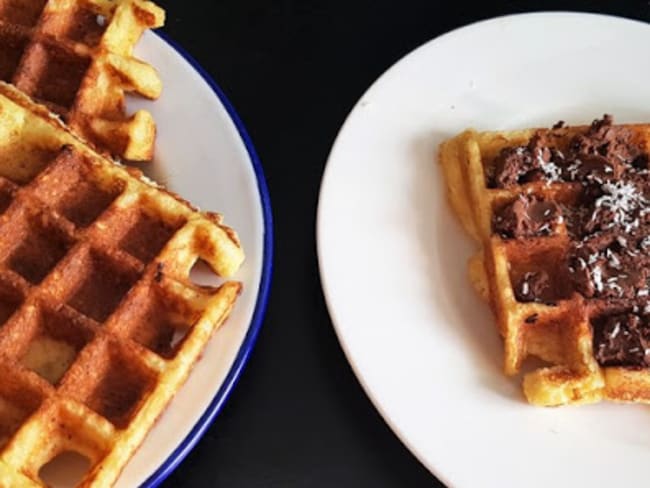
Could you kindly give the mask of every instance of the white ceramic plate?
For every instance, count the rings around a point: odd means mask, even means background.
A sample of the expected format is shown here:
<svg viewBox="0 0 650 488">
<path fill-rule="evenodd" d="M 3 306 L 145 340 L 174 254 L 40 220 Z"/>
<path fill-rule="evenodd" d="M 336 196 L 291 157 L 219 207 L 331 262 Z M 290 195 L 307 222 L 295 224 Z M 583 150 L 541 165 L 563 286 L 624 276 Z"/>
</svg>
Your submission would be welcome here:
<svg viewBox="0 0 650 488">
<path fill-rule="evenodd" d="M 445 200 L 441 172 L 435 160 L 438 143 L 469 126 L 482 130 L 550 126 L 561 118 L 569 123 L 587 123 L 607 112 L 621 122 L 650 121 L 650 26 L 638 22 L 603 16 L 567 13 L 540 13 L 497 18 L 453 31 L 417 49 L 386 72 L 362 97 L 343 126 L 330 155 L 321 191 L 318 220 L 318 247 L 322 282 L 329 310 L 343 348 L 362 385 L 389 425 L 425 466 L 447 484 L 456 487 L 511 487 L 646 486 L 650 453 L 650 410 L 640 406 L 604 404 L 553 409 L 534 408 L 525 403 L 517 380 L 504 377 L 501 371 L 502 351 L 490 311 L 467 284 L 465 263 L 475 247 L 461 230 Z"/>
<path fill-rule="evenodd" d="M 154 163 L 140 166 L 147 174 L 203 209 L 224 213 L 226 223 L 237 230 L 246 255 L 245 264 L 234 278 L 242 282 L 244 289 L 228 321 L 215 333 L 189 378 L 122 473 L 117 487 L 155 486 L 168 476 L 195 444 L 217 414 L 239 375 L 255 341 L 265 308 L 271 271 L 272 251 L 272 226 L 268 194 L 259 161 L 241 122 L 220 89 L 190 56 L 172 42 L 147 31 L 136 49 L 136 55 L 158 69 L 164 85 L 162 96 L 155 102 L 129 99 L 128 109 L 145 108 L 154 115 L 158 130 Z M 79 470 L 78 464 L 69 459 L 50 469 L 49 478 L 56 486 L 66 486 L 73 481 Z M 200 283 L 210 279 L 209 274 L 193 274 Z"/>
</svg>

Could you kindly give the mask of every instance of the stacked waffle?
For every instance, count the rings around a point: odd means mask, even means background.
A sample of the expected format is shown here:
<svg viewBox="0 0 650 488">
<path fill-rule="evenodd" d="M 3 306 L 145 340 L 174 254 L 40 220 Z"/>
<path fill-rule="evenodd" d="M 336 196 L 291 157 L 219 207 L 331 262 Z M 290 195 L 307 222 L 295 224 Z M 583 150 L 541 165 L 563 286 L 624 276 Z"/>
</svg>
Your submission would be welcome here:
<svg viewBox="0 0 650 488">
<path fill-rule="evenodd" d="M 219 276 L 227 279 L 237 271 L 245 257 L 235 232 L 223 224 L 220 214 L 195 210 L 189 203 L 145 178 L 140 171 L 115 164 L 109 155 L 132 159 L 150 159 L 156 130 L 151 115 L 143 111 L 126 116 L 123 93 L 133 91 L 152 98 L 160 94 L 160 80 L 152 67 L 132 57 L 132 48 L 144 29 L 162 24 L 164 12 L 152 3 L 140 0 L 8 0 L 0 2 L 0 80 L 0 99 L 0 265 L 0 487 L 45 486 L 39 474 L 42 467 L 64 452 L 75 451 L 90 460 L 90 468 L 78 486 L 111 486 L 159 416 L 185 380 L 213 332 L 227 319 L 242 284 L 224 280 L 220 286 L 196 286 L 189 278 L 190 269 L 201 259 Z"/>
<path fill-rule="evenodd" d="M 528 130 L 512 132 L 483 132 L 467 131 L 441 144 L 440 154 L 451 204 L 467 231 L 481 244 L 481 251 L 469 262 L 470 280 L 490 304 L 504 340 L 506 374 L 516 374 L 529 354 L 549 363 L 524 376 L 524 393 L 531 404 L 548 405 L 594 402 L 602 399 L 650 403 L 650 177 L 650 125 L 615 126 L 607 115 L 590 126 L 569 128 L 560 123 L 548 130 Z"/>
</svg>

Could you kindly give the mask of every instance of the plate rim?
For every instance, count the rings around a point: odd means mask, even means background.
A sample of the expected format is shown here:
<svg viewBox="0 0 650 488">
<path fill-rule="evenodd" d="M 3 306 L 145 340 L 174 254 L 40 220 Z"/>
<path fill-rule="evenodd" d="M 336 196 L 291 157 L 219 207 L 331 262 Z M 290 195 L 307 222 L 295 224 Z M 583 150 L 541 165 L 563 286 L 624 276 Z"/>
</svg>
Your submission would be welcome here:
<svg viewBox="0 0 650 488">
<path fill-rule="evenodd" d="M 263 237 L 262 270 L 252 317 L 242 343 L 224 380 L 206 409 L 190 431 L 153 473 L 148 476 L 141 486 L 148 488 L 154 488 L 160 485 L 181 463 L 197 444 L 220 412 L 240 377 L 253 349 L 263 322 L 269 298 L 270 287 L 273 270 L 273 234 L 273 219 L 270 195 L 260 158 L 242 120 L 220 86 L 192 55 L 168 34 L 160 30 L 152 30 L 151 32 L 182 57 L 203 80 L 207 84 L 226 111 L 244 145 L 255 176 L 262 211 Z"/>
<path fill-rule="evenodd" d="M 443 473 L 440 467 L 425 459 L 423 455 L 393 420 L 374 394 L 358 364 L 354 360 L 354 356 L 338 323 L 337 316 L 327 284 L 328 280 L 324 272 L 325 267 L 323 261 L 324 222 L 322 201 L 331 172 L 331 163 L 333 156 L 339 145 L 343 134 L 363 105 L 363 100 L 380 83 L 408 59 L 413 58 L 431 46 L 486 24 L 504 22 L 514 18 L 539 17 L 589 17 L 641 24 L 650 28 L 650 23 L 638 19 L 617 15 L 575 10 L 548 10 L 540 9 L 490 17 L 454 27 L 416 46 L 392 63 L 371 82 L 354 103 L 343 121 L 331 146 L 321 180 L 315 226 L 317 258 L 321 289 L 335 334 L 348 363 L 364 393 L 390 430 L 417 461 L 445 486 L 454 486 L 449 477 Z"/>
</svg>

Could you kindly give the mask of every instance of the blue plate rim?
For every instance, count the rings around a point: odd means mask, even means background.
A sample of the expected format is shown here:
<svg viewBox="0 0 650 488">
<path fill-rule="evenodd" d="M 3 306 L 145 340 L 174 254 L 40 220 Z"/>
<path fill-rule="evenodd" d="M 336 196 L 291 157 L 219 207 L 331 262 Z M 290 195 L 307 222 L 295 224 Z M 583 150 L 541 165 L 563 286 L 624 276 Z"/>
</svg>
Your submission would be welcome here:
<svg viewBox="0 0 650 488">
<path fill-rule="evenodd" d="M 182 47 L 167 34 L 161 31 L 152 31 L 185 59 L 210 87 L 226 110 L 245 146 L 255 174 L 262 207 L 264 228 L 262 273 L 258 290 L 258 295 L 250 325 L 233 363 L 223 383 L 205 411 L 189 433 L 154 473 L 149 476 L 141 486 L 148 488 L 157 487 L 176 469 L 205 433 L 223 407 L 240 376 L 253 348 L 263 321 L 268 301 L 273 265 L 273 222 L 270 197 L 261 162 L 242 121 L 235 109 L 223 91 L 207 71 Z"/>
</svg>

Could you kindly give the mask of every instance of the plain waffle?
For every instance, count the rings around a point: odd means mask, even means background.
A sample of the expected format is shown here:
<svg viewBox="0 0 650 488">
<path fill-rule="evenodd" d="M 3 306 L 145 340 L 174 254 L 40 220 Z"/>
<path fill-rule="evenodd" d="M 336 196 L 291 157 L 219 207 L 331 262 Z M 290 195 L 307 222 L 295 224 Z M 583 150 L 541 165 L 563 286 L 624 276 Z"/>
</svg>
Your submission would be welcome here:
<svg viewBox="0 0 650 488">
<path fill-rule="evenodd" d="M 159 97 L 161 90 L 161 81 L 155 70 L 149 65 L 132 57 L 133 47 L 145 29 L 162 26 L 165 12 L 152 2 L 141 0 L 0 0 L 0 80 L 11 82 L 24 92 L 45 104 L 56 113 L 76 132 L 88 141 L 116 156 L 129 160 L 148 160 L 152 159 L 155 136 L 155 123 L 150 113 L 143 110 L 127 115 L 125 109 L 125 93 L 135 93 L 150 98 Z"/>
<path fill-rule="evenodd" d="M 607 117 L 589 127 L 538 129 L 509 132 L 479 132 L 468 130 L 442 144 L 439 152 L 451 205 L 467 231 L 482 247 L 469 263 L 470 281 L 491 306 L 505 346 L 504 371 L 510 375 L 518 373 L 526 357 L 535 356 L 548 364 L 524 375 L 524 393 L 531 404 L 548 405 L 595 402 L 602 399 L 650 403 L 650 356 L 648 318 L 648 246 L 648 204 L 650 125 L 613 126 Z M 508 172 L 508 163 L 527 156 L 525 172 Z M 602 162 L 617 143 L 621 148 L 612 167 Z M 601 145 L 589 146 L 591 133 L 604 137 Z M 535 138 L 551 140 L 535 150 Z M 625 154 L 627 143 L 639 153 Z M 573 150 L 578 156 L 564 160 Z M 533 289 L 538 288 L 544 292 L 534 296 Z M 537 211 L 536 221 L 529 216 Z M 576 279 L 581 273 L 589 278 Z"/>
<path fill-rule="evenodd" d="M 236 272 L 244 257 L 235 232 L 222 224 L 220 215 L 199 212 L 181 199 L 144 178 L 140 172 L 115 164 L 84 144 L 41 105 L 37 105 L 9 84 L 0 83 L 0 234 L 0 378 L 0 487 L 43 486 L 38 470 L 62 452 L 74 451 L 90 459 L 90 469 L 79 486 L 110 486 L 190 372 L 214 330 L 225 321 L 242 287 L 238 282 L 226 281 L 218 287 L 197 286 L 189 278 L 190 269 L 201 258 L 218 276 L 227 277 Z"/>
</svg>

